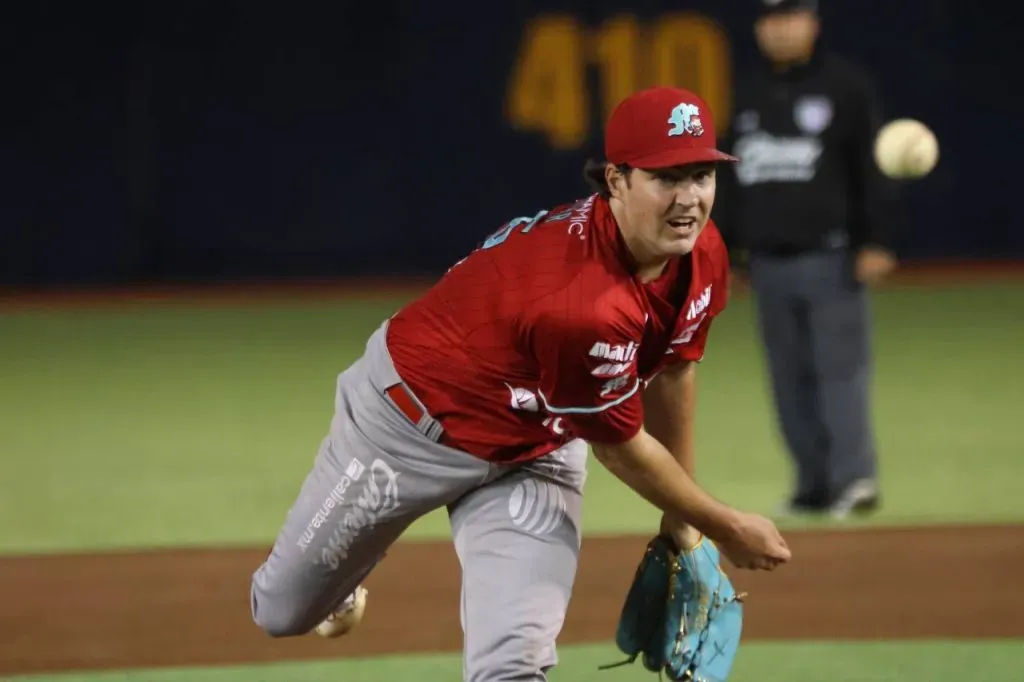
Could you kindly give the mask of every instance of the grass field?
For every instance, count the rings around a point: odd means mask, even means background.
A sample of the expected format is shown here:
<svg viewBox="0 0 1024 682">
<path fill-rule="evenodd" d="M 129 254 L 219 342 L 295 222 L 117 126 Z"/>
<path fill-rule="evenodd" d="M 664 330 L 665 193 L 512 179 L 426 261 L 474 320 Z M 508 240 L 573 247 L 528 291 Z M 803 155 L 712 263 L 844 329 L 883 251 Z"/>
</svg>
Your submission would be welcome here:
<svg viewBox="0 0 1024 682">
<path fill-rule="evenodd" d="M 189 544 L 267 542 L 272 536 L 325 431 L 331 413 L 335 375 L 359 354 L 366 335 L 401 304 L 400 299 L 354 303 L 288 304 L 230 308 L 156 307 L 110 311 L 30 312 L 0 316 L 0 350 L 4 381 L 0 386 L 0 551 L 14 552 Z M 876 296 L 876 417 L 887 504 L 879 522 L 1016 519 L 1022 510 L 1015 494 L 1020 480 L 1022 363 L 1010 361 L 1024 345 L 1024 319 L 1009 312 L 1024 309 L 1024 288 L 1002 287 L 892 291 Z M 786 490 L 790 471 L 774 431 L 748 299 L 737 299 L 715 324 L 707 357 L 700 371 L 698 450 L 700 478 L 720 497 L 768 511 Z M 587 513 L 590 533 L 630 531 L 648 527 L 652 511 L 597 468 L 592 468 Z M 418 538 L 447 535 L 445 521 L 435 515 L 412 530 Z"/>
<path fill-rule="evenodd" d="M 406 299 L 377 297 L 363 300 L 269 301 L 261 305 L 192 306 L 169 303 L 114 308 L 6 311 L 0 319 L 0 551 L 7 554 L 190 545 L 253 545 L 271 541 L 326 428 L 331 413 L 334 376 L 359 354 L 366 335 Z M 1024 285 L 1019 282 L 885 290 L 875 295 L 876 421 L 882 461 L 884 508 L 872 524 L 1017 521 L 1023 517 L 1022 483 L 1024 363 L 1016 361 L 1024 342 Z M 739 297 L 715 324 L 701 373 L 698 418 L 699 479 L 715 494 L 740 506 L 768 512 L 788 490 L 788 464 L 775 435 L 749 299 Z M 1024 659 L 1020 642 L 899 644 L 752 644 L 744 649 L 732 680 L 766 682 L 933 679 L 977 677 L 991 682 L 1018 680 Z M 411 673 L 436 682 L 457 678 L 459 658 L 442 655 L 240 668 L 53 676 L 53 680 L 381 680 L 406 679 Z M 601 470 L 592 466 L 584 516 L 586 534 L 648 533 L 656 514 Z M 610 644 L 565 648 L 554 680 L 650 680 L 638 667 L 594 673 L 594 666 L 617 658 Z M 411 528 L 409 539 L 447 538 L 447 519 L 435 513 Z"/>
<path fill-rule="evenodd" d="M 950 641 L 930 641 L 894 644 L 864 643 L 749 644 L 743 648 L 737 658 L 730 681 L 746 682 L 895 682 L 953 680 L 983 680 L 987 682 L 1018 682 L 1024 665 L 1024 648 L 1016 641 L 973 643 Z M 26 682 L 163 682 L 231 682 L 271 680 L 313 682 L 379 682 L 417 679 L 446 682 L 460 679 L 460 658 L 450 655 L 427 655 L 295 664 L 287 663 L 262 666 L 114 672 L 85 675 L 31 676 L 12 678 Z M 606 646 L 575 646 L 562 649 L 559 666 L 551 676 L 552 682 L 651 682 L 658 677 L 638 666 L 597 671 L 597 666 L 615 659 L 616 654 Z"/>
</svg>

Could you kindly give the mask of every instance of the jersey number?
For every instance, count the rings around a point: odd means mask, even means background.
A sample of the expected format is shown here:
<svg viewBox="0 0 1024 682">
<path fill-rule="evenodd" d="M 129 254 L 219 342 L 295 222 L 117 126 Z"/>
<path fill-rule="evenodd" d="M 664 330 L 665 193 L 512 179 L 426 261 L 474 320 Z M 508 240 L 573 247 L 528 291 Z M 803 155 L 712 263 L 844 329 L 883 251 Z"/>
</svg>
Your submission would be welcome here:
<svg viewBox="0 0 1024 682">
<path fill-rule="evenodd" d="M 480 249 L 486 250 L 499 245 L 505 242 L 516 228 L 524 224 L 524 228 L 520 231 L 525 234 L 531 231 L 537 224 L 549 211 L 542 210 L 532 217 L 520 217 L 512 220 L 486 239 Z"/>
<path fill-rule="evenodd" d="M 516 228 L 522 226 L 521 233 L 528 233 L 547 216 L 546 222 L 555 221 L 567 218 L 572 214 L 572 209 L 550 216 L 548 210 L 542 210 L 532 217 L 521 217 L 513 219 L 491 235 L 484 241 L 478 250 L 487 250 L 495 247 L 505 242 Z M 459 261 L 449 268 L 449 272 L 466 260 L 468 256 Z"/>
<path fill-rule="evenodd" d="M 549 215 L 549 210 L 542 210 L 532 217 L 523 217 L 515 218 L 486 239 L 481 247 L 482 251 L 499 245 L 506 241 L 515 229 L 521 225 L 524 225 L 520 233 L 527 234 L 546 216 L 545 222 L 555 222 L 569 217 L 573 214 L 573 209 L 569 209 L 553 215 Z"/>
</svg>

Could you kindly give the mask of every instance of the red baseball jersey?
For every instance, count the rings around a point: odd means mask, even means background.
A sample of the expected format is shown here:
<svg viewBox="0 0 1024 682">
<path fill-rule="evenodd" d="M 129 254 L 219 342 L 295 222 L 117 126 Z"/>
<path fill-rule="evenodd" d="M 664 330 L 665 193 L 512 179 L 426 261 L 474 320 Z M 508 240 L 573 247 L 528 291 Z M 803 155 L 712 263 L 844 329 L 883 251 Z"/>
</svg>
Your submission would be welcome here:
<svg viewBox="0 0 1024 682">
<path fill-rule="evenodd" d="M 643 425 L 642 392 L 648 380 L 670 363 L 701 360 L 712 319 L 726 307 L 729 258 L 717 228 L 709 220 L 691 254 L 673 260 L 659 279 L 644 284 L 635 275 L 634 263 L 605 199 L 596 195 L 507 223 L 449 271 L 428 292 L 396 314 L 389 322 L 387 343 L 398 373 L 444 428 L 443 443 L 490 461 L 515 462 L 538 458 L 577 437 L 590 442 L 617 443 L 632 438 Z"/>
</svg>

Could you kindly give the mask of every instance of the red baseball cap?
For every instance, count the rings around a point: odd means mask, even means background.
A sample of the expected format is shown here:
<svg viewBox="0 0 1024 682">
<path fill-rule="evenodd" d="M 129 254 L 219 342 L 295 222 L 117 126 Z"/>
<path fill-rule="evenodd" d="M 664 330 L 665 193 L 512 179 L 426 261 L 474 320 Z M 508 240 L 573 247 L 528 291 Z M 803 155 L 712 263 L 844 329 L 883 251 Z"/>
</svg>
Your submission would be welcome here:
<svg viewBox="0 0 1024 682">
<path fill-rule="evenodd" d="M 635 168 L 654 169 L 703 162 L 739 160 L 716 149 L 715 127 L 710 110 L 704 101 L 694 93 L 681 88 L 655 87 L 634 93 L 618 104 L 610 116 L 605 133 L 605 151 L 607 160 L 614 164 L 627 164 Z"/>
</svg>

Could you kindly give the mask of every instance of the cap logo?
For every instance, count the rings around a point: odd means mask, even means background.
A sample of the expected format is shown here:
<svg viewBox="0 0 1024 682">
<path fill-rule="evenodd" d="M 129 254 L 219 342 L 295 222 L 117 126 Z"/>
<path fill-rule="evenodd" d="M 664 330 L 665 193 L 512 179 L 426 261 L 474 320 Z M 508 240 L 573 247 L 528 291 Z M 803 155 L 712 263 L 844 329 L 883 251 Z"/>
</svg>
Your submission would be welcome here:
<svg viewBox="0 0 1024 682">
<path fill-rule="evenodd" d="M 699 137 L 703 134 L 704 130 L 701 122 L 699 109 L 697 105 L 688 103 L 681 103 L 673 109 L 667 122 L 672 126 L 668 132 L 668 136 L 677 136 L 689 134 L 695 137 Z"/>
</svg>

